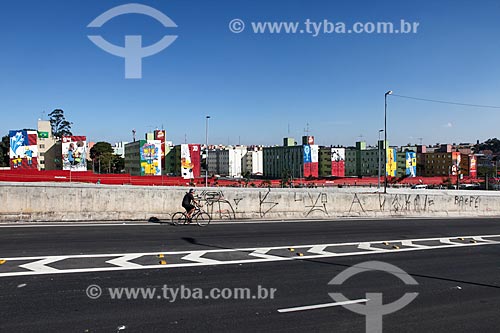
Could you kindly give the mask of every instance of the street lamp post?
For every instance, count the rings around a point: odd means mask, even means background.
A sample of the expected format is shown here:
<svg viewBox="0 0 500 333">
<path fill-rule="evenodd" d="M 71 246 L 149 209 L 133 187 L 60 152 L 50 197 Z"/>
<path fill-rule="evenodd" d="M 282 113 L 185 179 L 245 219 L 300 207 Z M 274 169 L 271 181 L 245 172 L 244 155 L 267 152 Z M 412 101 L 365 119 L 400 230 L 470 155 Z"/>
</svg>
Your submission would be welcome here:
<svg viewBox="0 0 500 333">
<path fill-rule="evenodd" d="M 378 187 L 377 187 L 379 192 L 380 188 L 380 184 L 381 170 L 381 165 L 380 148 L 380 133 L 384 131 L 385 130 L 380 129 L 378 132 Z"/>
<path fill-rule="evenodd" d="M 208 125 L 210 117 L 210 116 L 207 115 L 206 118 L 206 154 L 205 173 L 205 187 L 208 187 L 208 158 L 209 154 L 208 139 Z"/>
<path fill-rule="evenodd" d="M 387 136 L 387 96 L 392 94 L 393 92 L 392 90 L 385 92 L 385 98 L 384 96 L 385 101 L 384 116 L 384 145 L 385 149 L 384 160 L 385 171 L 384 176 L 384 193 L 386 193 L 387 187 Z"/>
</svg>

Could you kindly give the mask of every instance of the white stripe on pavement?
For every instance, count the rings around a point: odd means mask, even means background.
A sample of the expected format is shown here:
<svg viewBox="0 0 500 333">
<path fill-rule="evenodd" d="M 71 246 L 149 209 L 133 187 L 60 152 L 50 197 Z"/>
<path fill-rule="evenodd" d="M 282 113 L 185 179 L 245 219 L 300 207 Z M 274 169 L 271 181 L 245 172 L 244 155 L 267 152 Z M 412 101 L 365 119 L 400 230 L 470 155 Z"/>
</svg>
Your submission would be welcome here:
<svg viewBox="0 0 500 333">
<path fill-rule="evenodd" d="M 369 299 L 357 299 L 359 300 L 343 301 L 344 302 L 329 303 L 313 305 L 303 306 L 291 308 L 280 309 L 276 310 L 281 313 L 283 313 L 301 311 L 316 309 L 331 307 L 346 305 L 350 304 L 363 303 L 369 301 Z"/>
</svg>

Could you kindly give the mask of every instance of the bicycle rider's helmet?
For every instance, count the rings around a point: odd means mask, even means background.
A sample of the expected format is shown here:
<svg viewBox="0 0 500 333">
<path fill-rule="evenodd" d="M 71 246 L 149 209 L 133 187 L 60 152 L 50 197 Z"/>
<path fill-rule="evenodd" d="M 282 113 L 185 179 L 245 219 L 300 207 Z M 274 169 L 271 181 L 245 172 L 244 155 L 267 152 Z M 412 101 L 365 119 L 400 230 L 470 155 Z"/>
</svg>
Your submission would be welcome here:
<svg viewBox="0 0 500 333">
<path fill-rule="evenodd" d="M 189 193 L 193 193 L 195 191 L 192 187 L 190 190 L 189 188 Z"/>
</svg>

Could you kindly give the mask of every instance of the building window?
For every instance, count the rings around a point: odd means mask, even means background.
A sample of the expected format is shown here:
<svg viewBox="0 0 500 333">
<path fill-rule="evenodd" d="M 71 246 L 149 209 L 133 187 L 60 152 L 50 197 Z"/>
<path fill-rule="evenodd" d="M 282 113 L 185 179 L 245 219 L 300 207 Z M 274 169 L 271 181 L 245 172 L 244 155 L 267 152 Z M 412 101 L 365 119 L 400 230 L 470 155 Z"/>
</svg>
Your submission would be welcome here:
<svg viewBox="0 0 500 333">
<path fill-rule="evenodd" d="M 45 145 L 44 144 L 40 144 L 39 147 L 39 148 L 44 149 L 45 147 Z"/>
</svg>

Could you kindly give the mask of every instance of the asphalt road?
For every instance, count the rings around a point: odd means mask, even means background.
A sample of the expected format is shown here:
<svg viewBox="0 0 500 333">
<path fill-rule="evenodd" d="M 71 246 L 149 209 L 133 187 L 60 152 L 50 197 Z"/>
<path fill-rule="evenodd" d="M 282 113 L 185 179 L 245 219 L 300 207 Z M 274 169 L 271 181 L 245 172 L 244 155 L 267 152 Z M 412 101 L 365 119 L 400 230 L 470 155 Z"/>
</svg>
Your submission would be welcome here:
<svg viewBox="0 0 500 333">
<path fill-rule="evenodd" d="M 365 332 L 366 317 L 339 306 L 283 313 L 277 310 L 336 302 L 328 293 L 342 293 L 351 300 L 371 298 L 366 293 L 382 293 L 384 304 L 395 301 L 406 293 L 419 293 L 413 302 L 396 312 L 383 316 L 383 332 L 497 332 L 500 325 L 500 247 L 497 243 L 485 244 L 466 244 L 469 238 L 465 238 L 463 247 L 441 248 L 424 248 L 418 251 L 402 252 L 364 253 L 357 255 L 305 258 L 301 260 L 258 262 L 245 262 L 223 265 L 204 264 L 200 266 L 56 274 L 9 276 L 0 277 L 0 332 L 160 332 L 210 331 L 279 332 Z M 278 247 L 357 242 L 380 243 L 387 240 L 419 239 L 495 235 L 500 235 L 500 219 L 415 219 L 367 220 L 278 223 L 218 224 L 203 228 L 193 226 L 143 225 L 31 227 L 0 227 L 0 258 L 96 254 L 160 253 L 182 251 L 221 251 L 245 248 Z M 351 266 L 377 260 L 394 265 L 408 273 L 418 284 L 408 286 L 392 274 L 380 272 L 364 272 L 352 277 L 339 286 L 327 284 L 336 276 Z M 226 299 L 206 297 L 212 289 L 248 288 L 254 297 L 259 287 L 268 291 L 275 289 L 273 298 Z M 108 288 L 156 288 L 153 299 L 113 299 Z M 193 291 L 201 290 L 204 299 L 174 299 L 164 297 L 164 285 L 175 288 Z M 103 292 L 98 299 L 90 299 L 85 292 L 90 285 L 99 285 Z M 0 266 L 0 272 L 10 270 L 8 261 Z"/>
</svg>

